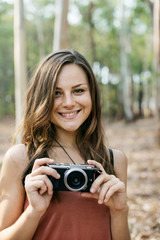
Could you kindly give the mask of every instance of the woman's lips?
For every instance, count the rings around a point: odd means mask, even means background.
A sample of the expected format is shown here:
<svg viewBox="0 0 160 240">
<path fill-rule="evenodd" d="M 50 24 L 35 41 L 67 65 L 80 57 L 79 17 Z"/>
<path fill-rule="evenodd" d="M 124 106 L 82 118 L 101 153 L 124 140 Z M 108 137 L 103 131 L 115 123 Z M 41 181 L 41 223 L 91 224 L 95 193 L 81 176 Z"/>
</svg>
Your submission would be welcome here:
<svg viewBox="0 0 160 240">
<path fill-rule="evenodd" d="M 76 116 L 79 112 L 81 110 L 78 110 L 71 112 L 59 113 L 62 117 L 67 118 L 72 118 Z"/>
</svg>

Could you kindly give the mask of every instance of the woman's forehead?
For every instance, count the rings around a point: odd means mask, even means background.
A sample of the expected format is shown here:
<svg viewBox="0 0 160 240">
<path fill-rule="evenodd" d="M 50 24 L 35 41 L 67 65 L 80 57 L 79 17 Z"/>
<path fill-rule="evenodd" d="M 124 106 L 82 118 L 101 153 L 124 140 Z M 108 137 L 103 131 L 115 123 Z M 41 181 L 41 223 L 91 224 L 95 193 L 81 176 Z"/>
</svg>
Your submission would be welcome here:
<svg viewBox="0 0 160 240">
<path fill-rule="evenodd" d="M 88 78 L 86 73 L 83 69 L 83 68 L 78 65 L 74 64 L 66 64 L 68 65 L 64 65 L 58 75 L 57 80 L 56 86 L 59 87 L 60 87 L 61 84 L 68 83 L 73 83 L 71 84 L 75 86 L 77 85 L 88 84 Z"/>
</svg>

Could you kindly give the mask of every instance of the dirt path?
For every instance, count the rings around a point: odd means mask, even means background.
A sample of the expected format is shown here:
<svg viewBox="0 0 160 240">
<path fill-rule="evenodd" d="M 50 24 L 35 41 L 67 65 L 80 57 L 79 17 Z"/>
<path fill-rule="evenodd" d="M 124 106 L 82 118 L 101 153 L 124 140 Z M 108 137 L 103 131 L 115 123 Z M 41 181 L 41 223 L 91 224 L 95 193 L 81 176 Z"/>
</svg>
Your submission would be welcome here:
<svg viewBox="0 0 160 240">
<path fill-rule="evenodd" d="M 156 240 L 160 239 L 160 167 L 160 149 L 156 143 L 156 124 L 154 119 L 146 119 L 144 120 L 139 120 L 136 122 L 127 125 L 122 121 L 117 123 L 108 124 L 106 131 L 110 145 L 114 148 L 118 148 L 124 151 L 128 158 L 128 201 L 130 209 L 129 216 L 129 223 L 131 231 L 132 236 L 132 240 Z M 14 131 L 14 118 L 5 118 L 0 121 L 0 161 L 2 161 L 4 155 L 9 146 L 9 142 L 12 135 Z"/>
</svg>

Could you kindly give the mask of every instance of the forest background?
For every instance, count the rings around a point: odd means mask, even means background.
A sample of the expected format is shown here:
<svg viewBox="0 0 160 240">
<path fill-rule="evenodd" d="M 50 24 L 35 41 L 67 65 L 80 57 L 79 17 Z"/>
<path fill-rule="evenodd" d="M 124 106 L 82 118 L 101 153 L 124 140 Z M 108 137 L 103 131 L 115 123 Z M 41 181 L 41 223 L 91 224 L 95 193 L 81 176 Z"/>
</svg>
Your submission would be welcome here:
<svg viewBox="0 0 160 240">
<path fill-rule="evenodd" d="M 34 69 L 42 58 L 54 50 L 61 48 L 69 48 L 74 49 L 82 53 L 89 61 L 92 66 L 100 87 L 102 99 L 102 108 L 104 122 L 107 127 L 107 133 L 110 144 L 125 151 L 129 160 L 129 172 L 128 195 L 130 207 L 129 223 L 131 231 L 132 239 L 160 239 L 160 216 L 159 212 L 160 206 L 158 200 L 160 193 L 158 186 L 158 180 L 160 180 L 159 168 L 160 118 L 160 93 L 160 5 L 159 0 L 81 0 L 61 0 L 57 1 L 53 0 L 23 0 L 25 1 L 16 0 L 15 2 L 21 2 L 22 6 L 20 13 L 22 20 L 23 41 L 22 45 L 25 49 L 20 65 L 24 60 L 25 69 L 21 77 L 28 82 Z M 16 105 L 16 98 L 17 90 L 20 91 L 21 85 L 17 85 L 16 80 L 16 68 L 15 64 L 18 53 L 15 49 L 16 43 L 20 43 L 16 39 L 14 20 L 18 15 L 14 10 L 14 5 L 13 0 L 0 0 L 0 132 L 0 149 L 1 163 L 5 151 L 9 145 L 9 140 L 14 131 L 14 127 L 17 115 L 16 108 L 23 107 L 20 100 Z M 60 33 L 57 28 L 58 24 L 63 25 Z"/>
</svg>

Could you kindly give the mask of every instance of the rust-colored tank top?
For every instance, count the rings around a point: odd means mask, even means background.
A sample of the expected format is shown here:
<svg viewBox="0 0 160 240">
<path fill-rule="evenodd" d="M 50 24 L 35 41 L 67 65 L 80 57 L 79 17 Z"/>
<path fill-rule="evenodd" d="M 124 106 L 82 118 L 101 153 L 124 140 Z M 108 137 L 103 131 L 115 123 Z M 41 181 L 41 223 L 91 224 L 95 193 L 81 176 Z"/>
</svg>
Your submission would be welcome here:
<svg viewBox="0 0 160 240">
<path fill-rule="evenodd" d="M 70 192 L 66 191 L 66 192 L 62 191 L 55 193 L 48 208 L 45 213 L 42 217 L 40 221 L 37 229 L 34 235 L 33 240 L 111 240 L 110 225 L 110 215 L 109 208 L 104 205 L 99 205 L 95 199 L 90 199 L 82 197 L 80 192 Z M 26 198 L 25 209 L 29 203 Z"/>
</svg>

